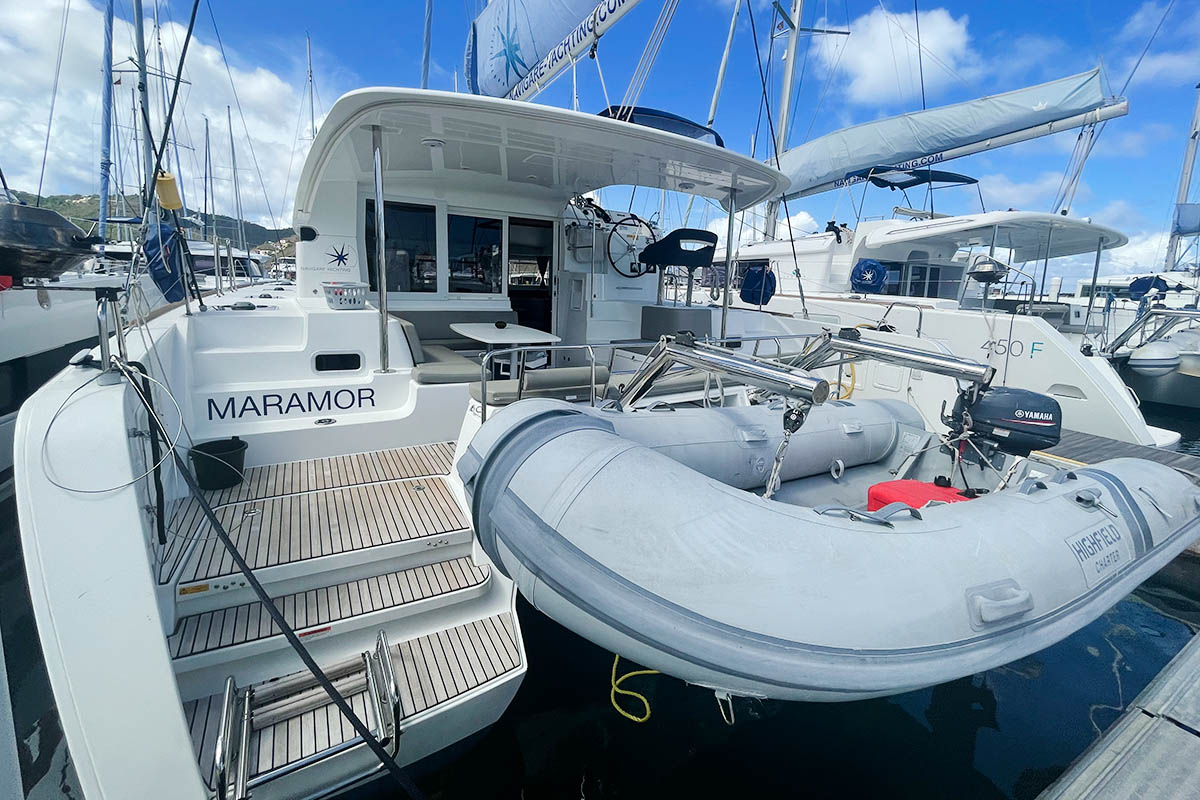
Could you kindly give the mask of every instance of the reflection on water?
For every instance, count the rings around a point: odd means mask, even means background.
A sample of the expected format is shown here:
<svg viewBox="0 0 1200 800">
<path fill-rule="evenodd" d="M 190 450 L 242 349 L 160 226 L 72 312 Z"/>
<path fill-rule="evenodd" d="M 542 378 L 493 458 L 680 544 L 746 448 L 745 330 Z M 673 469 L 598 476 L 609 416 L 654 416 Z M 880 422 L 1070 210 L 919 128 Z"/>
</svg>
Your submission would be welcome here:
<svg viewBox="0 0 1200 800">
<path fill-rule="evenodd" d="M 1192 409 L 1148 403 L 1141 406 L 1142 413 L 1148 424 L 1179 432 L 1182 437 L 1178 451 L 1200 456 L 1200 415 Z"/>
<path fill-rule="evenodd" d="M 611 655 L 557 625 L 522 602 L 520 609 L 530 671 L 509 712 L 491 729 L 420 766 L 415 776 L 432 798 L 605 798 L 835 795 L 937 798 L 1034 798 L 1089 746 L 1200 627 L 1200 560 L 1179 558 L 1139 590 L 1079 632 L 1051 648 L 987 673 L 892 698 L 834 704 L 735 701 L 736 725 L 724 725 L 712 693 L 663 676 L 637 678 L 630 682 L 651 701 L 652 718 L 641 726 L 618 716 L 608 703 Z M 0 613 L 25 787 L 30 798 L 81 798 L 52 705 L 24 582 L 12 501 L 0 503 Z M 398 796 L 391 783 L 380 781 L 355 792 L 357 798 L 380 800 Z M 1185 446 L 1200 453 L 1200 422 Z"/>
<path fill-rule="evenodd" d="M 82 798 L 63 738 L 58 716 L 55 711 L 30 605 L 17 533 L 15 503 L 11 499 L 0 502 L 0 625 L 8 674 L 8 688 L 12 704 L 23 787 L 28 798 Z"/>
<path fill-rule="evenodd" d="M 839 704 L 813 704 L 737 701 L 737 724 L 728 728 L 721 719 L 712 693 L 663 677 L 640 678 L 636 688 L 651 700 L 652 720 L 641 726 L 619 717 L 608 705 L 609 655 L 522 604 L 521 613 L 531 667 L 510 712 L 465 754 L 421 781 L 434 796 L 448 798 L 492 796 L 513 798 L 711 796 L 789 797 L 804 794 L 849 796 L 1034 798 L 1095 740 L 1194 633 L 1179 609 L 1196 619 L 1200 602 L 1183 598 L 1154 582 L 1060 644 L 997 670 L 897 697 Z M 374 800 L 392 796 L 390 786 L 379 783 L 359 795 Z M 1154 606 L 1161 591 L 1173 599 L 1166 613 Z"/>
</svg>

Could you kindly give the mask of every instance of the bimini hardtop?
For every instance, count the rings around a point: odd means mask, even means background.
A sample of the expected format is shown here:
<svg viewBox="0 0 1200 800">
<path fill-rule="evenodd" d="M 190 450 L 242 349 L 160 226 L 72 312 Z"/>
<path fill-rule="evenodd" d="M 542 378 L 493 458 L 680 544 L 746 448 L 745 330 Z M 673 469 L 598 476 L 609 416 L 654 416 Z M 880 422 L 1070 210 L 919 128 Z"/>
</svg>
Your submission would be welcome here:
<svg viewBox="0 0 1200 800">
<path fill-rule="evenodd" d="M 897 401 L 830 402 L 804 415 L 781 403 L 722 408 L 587 409 L 548 399 L 525 400 L 504 408 L 482 426 L 459 463 L 482 546 L 537 609 L 605 648 L 689 682 L 736 695 L 801 700 L 836 701 L 903 692 L 996 667 L 1056 643 L 1097 617 L 1197 538 L 1200 492 L 1187 477 L 1163 464 L 1119 458 L 1084 468 L 1060 471 L 1028 455 L 1041 427 L 1057 437 L 1058 408 L 1049 397 L 1000 388 L 982 391 L 973 405 L 955 408 L 978 432 L 945 449 L 912 408 Z M 803 422 L 781 449 L 787 422 L 794 426 Z"/>
</svg>

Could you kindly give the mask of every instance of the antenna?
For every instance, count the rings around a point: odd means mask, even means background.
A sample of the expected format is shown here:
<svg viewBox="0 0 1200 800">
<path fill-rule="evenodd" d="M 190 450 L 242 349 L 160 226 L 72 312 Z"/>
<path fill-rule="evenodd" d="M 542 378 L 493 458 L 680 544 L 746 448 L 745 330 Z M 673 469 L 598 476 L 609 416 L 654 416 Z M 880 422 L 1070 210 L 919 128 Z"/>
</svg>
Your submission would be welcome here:
<svg viewBox="0 0 1200 800">
<path fill-rule="evenodd" d="M 310 111 L 310 132 L 311 138 L 315 139 L 315 109 L 313 87 L 313 77 L 311 51 L 311 39 L 306 31 L 307 72 L 307 85 L 309 97 Z"/>
</svg>

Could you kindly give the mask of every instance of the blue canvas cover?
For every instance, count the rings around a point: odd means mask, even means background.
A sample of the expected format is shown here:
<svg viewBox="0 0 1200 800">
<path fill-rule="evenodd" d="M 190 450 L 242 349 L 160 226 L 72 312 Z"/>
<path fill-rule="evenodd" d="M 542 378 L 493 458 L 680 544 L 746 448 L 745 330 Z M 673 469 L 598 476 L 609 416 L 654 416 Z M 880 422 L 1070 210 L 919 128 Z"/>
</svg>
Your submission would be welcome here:
<svg viewBox="0 0 1200 800">
<path fill-rule="evenodd" d="M 1165 292 L 1169 289 L 1168 285 L 1164 279 L 1158 276 L 1152 277 L 1139 277 L 1132 281 L 1129 286 L 1129 294 L 1132 299 L 1136 300 L 1140 300 L 1152 292 Z"/>
<path fill-rule="evenodd" d="M 740 293 L 740 298 L 744 303 L 759 305 L 766 305 L 774 295 L 777 286 L 776 277 L 767 265 L 759 264 L 750 267 L 743 278 Z"/>
<path fill-rule="evenodd" d="M 160 223 L 149 227 L 144 249 L 147 258 L 150 275 L 168 303 L 178 302 L 184 299 L 185 293 L 182 246 L 179 242 L 177 230 L 166 224 Z"/>
</svg>

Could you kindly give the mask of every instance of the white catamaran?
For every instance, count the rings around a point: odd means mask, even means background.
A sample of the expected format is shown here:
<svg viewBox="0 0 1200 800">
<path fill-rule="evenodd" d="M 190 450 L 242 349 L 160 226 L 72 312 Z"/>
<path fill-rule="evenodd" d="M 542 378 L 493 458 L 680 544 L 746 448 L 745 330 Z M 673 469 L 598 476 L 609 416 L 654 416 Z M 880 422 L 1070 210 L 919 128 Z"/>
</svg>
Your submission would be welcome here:
<svg viewBox="0 0 1200 800">
<path fill-rule="evenodd" d="M 462 94 L 368 88 L 342 97 L 331 110 L 306 159 L 296 196 L 297 282 L 240 289 L 202 311 L 179 308 L 117 326 L 98 351 L 55 376 L 20 411 L 16 438 L 17 505 L 32 605 L 64 733 L 85 797 L 257 798 L 327 796 L 388 769 L 403 780 L 403 767 L 489 726 L 510 703 L 526 669 L 515 591 L 575 631 L 719 693 L 824 699 L 884 693 L 1001 663 L 1048 644 L 1091 620 L 1200 533 L 1192 482 L 1166 467 L 1133 459 L 1075 472 L 1024 455 L 1055 443 L 1061 417 L 1054 399 L 992 387 L 995 368 L 940 352 L 904 333 L 831 331 L 829 325 L 749 310 L 679 305 L 663 298 L 665 267 L 703 266 L 716 250 L 707 232 L 680 230 L 652 244 L 582 196 L 611 185 L 637 185 L 710 197 L 731 212 L 780 194 L 787 179 L 770 167 L 703 141 L 609 118 Z M 978 545 L 994 555 L 932 583 L 917 573 L 861 600 L 852 618 L 896 623 L 838 628 L 838 616 L 782 614 L 768 627 L 709 579 L 733 542 L 694 527 L 699 516 L 718 521 L 745 509 L 860 542 L 879 568 L 914 556 L 953 538 L 952 561 Z M 840 651 L 855 639 L 880 657 L 866 673 L 840 657 L 803 659 L 789 689 L 779 682 L 780 660 L 751 675 L 722 639 L 712 651 L 691 634 L 710 623 L 800 652 Z M 518 548 L 524 536 L 545 530 L 641 587 L 632 594 L 602 594 L 603 607 L 561 592 L 565 568 L 591 564 Z M 759 608 L 796 600 L 776 578 L 791 559 L 731 527 Z M 560 433 L 612 423 L 630 440 L 574 448 L 588 463 L 540 461 Z M 881 401 L 838 401 L 821 410 L 849 358 Z M 649 607 L 690 609 L 685 641 L 658 637 L 671 616 L 642 616 Z M 574 534 L 616 526 L 629 549 L 607 553 Z M 498 516 L 508 505 L 479 502 L 482 493 L 509 491 L 539 518 Z M 956 400 L 957 433 L 943 441 L 932 427 L 944 400 Z M 614 512 L 653 506 L 679 511 L 645 528 Z M 594 481 L 606 454 L 620 451 L 633 471 Z M 966 512 L 920 509 L 937 493 L 961 496 Z M 900 679 L 915 650 L 928 647 L 927 668 Z M 1000 520 L 1015 513 L 1044 522 L 1010 532 Z M 650 602 L 610 625 L 621 598 Z M 841 584 L 873 580 L 869 557 Z M 686 586 L 731 600 L 720 613 Z M 891 498 L 910 495 L 916 482 L 923 497 L 904 512 Z M 538 425 L 496 437 L 534 410 Z M 886 615 L 898 610 L 923 616 L 919 627 Z M 834 581 L 840 565 L 808 560 Z M 638 435 L 658 436 L 651 454 L 635 443 Z M 535 454 L 545 469 L 513 471 Z M 797 571 L 785 585 L 817 589 Z"/>
</svg>

